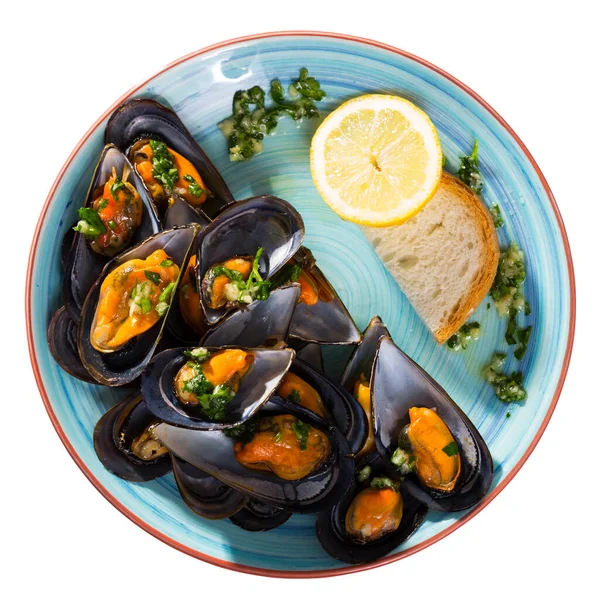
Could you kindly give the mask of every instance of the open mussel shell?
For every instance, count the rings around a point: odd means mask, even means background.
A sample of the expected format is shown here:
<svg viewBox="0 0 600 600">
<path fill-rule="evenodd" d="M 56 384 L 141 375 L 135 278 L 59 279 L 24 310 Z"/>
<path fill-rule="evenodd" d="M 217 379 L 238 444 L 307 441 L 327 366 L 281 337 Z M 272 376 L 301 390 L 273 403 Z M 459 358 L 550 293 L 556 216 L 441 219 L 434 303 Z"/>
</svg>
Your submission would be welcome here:
<svg viewBox="0 0 600 600">
<path fill-rule="evenodd" d="M 176 114 L 165 106 L 151 99 L 131 99 L 120 105 L 111 116 L 105 130 L 105 143 L 113 143 L 125 152 L 137 141 L 146 137 L 161 141 L 191 162 L 201 176 L 211 195 L 203 205 L 203 210 L 211 217 L 225 205 L 235 201 L 222 176 Z"/>
<path fill-rule="evenodd" d="M 288 202 L 269 195 L 255 197 L 235 203 L 226 208 L 212 223 L 201 232 L 198 242 L 198 289 L 203 290 L 203 280 L 209 269 L 236 256 L 255 256 L 259 248 L 264 248 L 259 265 L 259 270 L 263 279 L 267 279 L 276 273 L 298 250 L 304 237 L 304 226 L 301 216 Z M 218 322 L 228 312 L 227 308 L 217 309 L 208 308 L 203 299 L 207 321 L 211 324 Z"/>
<path fill-rule="evenodd" d="M 155 351 L 163 330 L 169 312 L 149 330 L 129 341 L 123 348 L 111 353 L 103 353 L 94 348 L 90 340 L 90 333 L 99 297 L 101 284 L 109 273 L 124 262 L 133 259 L 145 259 L 153 252 L 162 248 L 178 266 L 184 265 L 198 231 L 197 224 L 163 231 L 151 237 L 116 257 L 107 263 L 92 287 L 84 303 L 78 335 L 78 352 L 85 367 L 97 381 L 109 386 L 121 386 L 134 380 L 142 373 Z M 173 293 L 177 294 L 177 285 Z"/>
<path fill-rule="evenodd" d="M 380 338 L 384 336 L 389 336 L 389 332 L 379 316 L 375 316 L 371 320 L 363 333 L 363 338 L 361 342 L 353 352 L 344 370 L 340 383 L 344 388 L 353 393 L 355 382 L 360 379 L 362 374 L 366 381 L 370 381 L 373 366 Z"/>
<path fill-rule="evenodd" d="M 354 454 L 361 449 L 366 439 L 368 431 L 368 421 L 364 411 L 356 399 L 347 391 L 331 381 L 308 364 L 296 357 L 289 370 L 315 389 L 319 395 L 327 412 L 327 420 L 339 430 L 346 438 L 350 447 L 350 453 Z M 291 402 L 281 399 L 289 405 Z"/>
<path fill-rule="evenodd" d="M 195 208 L 178 195 L 174 194 L 169 197 L 167 210 L 166 210 L 163 221 L 165 230 L 178 226 L 188 225 L 194 223 L 200 225 L 201 229 L 207 226 L 211 221 L 205 213 L 200 209 Z"/>
<path fill-rule="evenodd" d="M 72 319 L 78 323 L 85 298 L 104 267 L 112 259 L 94 252 L 83 234 L 77 233 L 72 241 L 65 265 L 65 272 L 63 280 L 63 298 L 67 309 Z M 160 231 L 162 229 L 152 201 L 143 183 L 123 153 L 113 145 L 109 144 L 103 150 L 92 179 L 84 205 L 88 208 L 92 203 L 95 191 L 106 183 L 110 177 L 114 168 L 118 176 L 122 176 L 125 169 L 129 171 L 128 182 L 132 184 L 140 196 L 143 208 L 141 224 L 135 231 L 128 247 L 132 247 Z M 80 206 L 80 199 L 75 203 Z"/>
<path fill-rule="evenodd" d="M 349 344 L 358 344 L 361 339 L 361 334 L 350 314 L 338 295 L 336 291 L 316 264 L 311 252 L 307 248 L 301 247 L 293 259 L 302 265 L 305 272 L 311 279 L 318 292 L 319 300 L 316 304 L 310 305 L 300 302 L 296 310 L 290 331 L 290 336 L 308 342 L 336 345 Z"/>
<path fill-rule="evenodd" d="M 99 420 L 94 430 L 93 440 L 96 453 L 105 468 L 122 479 L 137 482 L 148 481 L 164 475 L 171 470 L 171 460 L 168 452 L 159 456 L 153 460 L 142 460 L 131 449 L 133 442 L 150 426 L 156 423 L 156 419 L 146 408 L 139 393 L 127 397 L 106 412 Z"/>
<path fill-rule="evenodd" d="M 341 561 L 352 564 L 360 564 L 374 561 L 386 555 L 394 550 L 411 536 L 421 524 L 427 512 L 427 507 L 401 490 L 403 501 L 403 513 L 399 526 L 395 531 L 391 532 L 372 542 L 361 543 L 347 533 L 345 523 L 346 515 L 354 498 L 364 487 L 355 478 L 353 483 L 341 501 L 327 511 L 318 515 L 316 526 L 316 534 L 323 548 L 332 556 Z M 386 474 L 382 459 L 376 454 L 371 454 L 359 462 L 356 469 L 356 474 L 367 466 L 371 467 L 373 475 Z"/>
<path fill-rule="evenodd" d="M 240 510 L 230 517 L 230 521 L 242 529 L 249 531 L 265 531 L 277 528 L 286 522 L 291 517 L 293 513 L 275 506 L 250 498 Z"/>
<path fill-rule="evenodd" d="M 300 292 L 300 286 L 295 283 L 273 290 L 266 300 L 252 303 L 247 308 L 232 313 L 207 332 L 201 341 L 200 346 L 217 346 L 235 345 L 252 348 L 265 347 L 279 347 L 285 344 Z"/>
<path fill-rule="evenodd" d="M 398 445 L 399 433 L 409 422 L 408 410 L 413 406 L 433 408 L 449 429 L 459 449 L 461 461 L 461 471 L 453 492 L 441 493 L 422 486 L 412 474 L 403 483 L 410 494 L 433 509 L 447 512 L 464 510 L 479 502 L 488 492 L 493 476 L 493 464 L 491 455 L 482 437 L 466 415 L 449 396 L 441 386 L 394 344 L 390 337 L 385 336 L 380 339 L 371 382 L 371 392 L 377 450 L 384 457 L 389 458 Z"/>
<path fill-rule="evenodd" d="M 201 230 L 210 223 L 210 219 L 200 210 L 193 207 L 178 195 L 173 195 L 169 198 L 167 210 L 164 217 L 164 224 L 167 229 L 182 225 L 197 224 Z M 200 338 L 209 326 L 203 322 L 200 327 L 193 326 L 186 322 L 181 311 L 180 302 L 180 294 L 178 293 L 173 296 L 171 309 L 167 321 L 167 329 L 180 343 L 190 346 L 197 345 Z M 197 239 L 196 239 L 186 262 L 185 269 L 189 268 L 190 258 L 195 255 L 197 247 Z"/>
<path fill-rule="evenodd" d="M 322 350 L 320 345 L 315 343 L 308 343 L 298 350 L 296 352 L 297 357 L 314 369 L 318 373 L 322 375 L 325 373 L 323 355 Z"/>
<path fill-rule="evenodd" d="M 88 372 L 83 365 L 80 359 L 77 347 L 77 325 L 70 317 L 63 305 L 54 315 L 49 325 L 48 332 L 48 342 L 50 351 L 54 359 L 61 367 L 64 370 L 72 376 L 88 383 L 98 383 Z"/>
<path fill-rule="evenodd" d="M 221 519 L 230 517 L 238 512 L 243 507 L 247 500 L 246 496 L 176 456 L 172 456 L 173 472 L 178 489 L 183 500 L 190 509 L 204 518 L 213 519 Z"/>
<path fill-rule="evenodd" d="M 174 387 L 174 381 L 177 374 L 189 359 L 184 352 L 187 348 L 176 348 L 162 351 L 152 359 L 142 376 L 142 391 L 146 404 L 151 412 L 161 421 L 186 428 L 205 430 L 218 430 L 237 425 L 249 418 L 263 406 L 274 392 L 290 366 L 294 356 L 293 349 L 245 349 L 253 358 L 252 365 L 240 380 L 239 387 L 229 404 L 224 422 L 211 422 L 199 408 L 187 406 L 179 400 Z M 217 347 L 207 347 L 208 352 L 215 352 L 223 348 Z"/>
<path fill-rule="evenodd" d="M 155 432 L 158 438 L 177 456 L 250 497 L 291 512 L 320 512 L 335 504 L 345 493 L 352 480 L 354 463 L 348 456 L 349 448 L 344 436 L 336 429 L 309 411 L 283 402 L 273 397 L 258 414 L 259 418 L 279 414 L 291 414 L 326 433 L 330 443 L 330 456 L 316 471 L 296 481 L 283 480 L 270 471 L 247 469 L 236 460 L 234 453 L 235 440 L 221 431 L 206 431 L 181 428 L 164 423 L 156 427 Z"/>
</svg>

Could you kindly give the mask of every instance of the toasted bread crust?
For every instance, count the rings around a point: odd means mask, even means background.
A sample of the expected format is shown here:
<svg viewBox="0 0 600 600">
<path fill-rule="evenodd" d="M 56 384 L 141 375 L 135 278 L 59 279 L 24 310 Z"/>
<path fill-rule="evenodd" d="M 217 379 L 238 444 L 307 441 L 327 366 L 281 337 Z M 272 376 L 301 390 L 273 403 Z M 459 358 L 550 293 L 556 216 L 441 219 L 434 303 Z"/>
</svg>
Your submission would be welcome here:
<svg viewBox="0 0 600 600">
<path fill-rule="evenodd" d="M 480 198 L 467 186 L 456 177 L 443 171 L 438 190 L 444 189 L 448 193 L 452 194 L 455 199 L 461 202 L 471 214 L 479 229 L 485 253 L 482 259 L 482 265 L 479 273 L 468 293 L 461 299 L 457 307 L 448 317 L 446 325 L 437 330 L 434 335 L 438 343 L 442 343 L 455 333 L 465 322 L 482 301 L 490 289 L 494 280 L 498 265 L 500 252 L 494 224 L 492 217 Z"/>
</svg>

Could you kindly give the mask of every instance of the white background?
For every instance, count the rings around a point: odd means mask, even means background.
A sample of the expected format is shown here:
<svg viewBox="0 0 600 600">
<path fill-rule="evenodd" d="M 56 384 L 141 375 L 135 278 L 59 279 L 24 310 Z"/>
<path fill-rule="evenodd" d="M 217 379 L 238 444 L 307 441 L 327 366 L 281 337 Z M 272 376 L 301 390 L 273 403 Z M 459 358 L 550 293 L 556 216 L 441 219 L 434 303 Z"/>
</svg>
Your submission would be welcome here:
<svg viewBox="0 0 600 600">
<path fill-rule="evenodd" d="M 306 1 L 246 2 L 111 1 L 26 3 L 14 0 L 2 8 L 1 58 L 2 64 L 0 168 L 3 272 L 1 358 L 2 525 L 0 537 L 3 553 L 0 595 L 4 598 L 169 598 L 226 597 L 280 599 L 330 597 L 461 598 L 598 598 L 599 471 L 598 310 L 599 137 L 598 62 L 600 51 L 594 2 L 424 2 L 344 2 Z M 577 280 L 578 324 L 572 363 L 560 402 L 539 446 L 511 484 L 478 516 L 449 537 L 415 556 L 382 568 L 340 578 L 303 581 L 274 580 L 224 571 L 179 553 L 144 532 L 117 511 L 92 487 L 66 452 L 50 424 L 33 379 L 26 348 L 23 300 L 27 254 L 37 219 L 54 178 L 76 143 L 101 113 L 129 88 L 180 56 L 207 45 L 241 35 L 285 29 L 315 29 L 352 34 L 386 42 L 423 57 L 459 78 L 486 99 L 521 136 L 544 172 L 560 206 L 572 245 Z"/>
</svg>

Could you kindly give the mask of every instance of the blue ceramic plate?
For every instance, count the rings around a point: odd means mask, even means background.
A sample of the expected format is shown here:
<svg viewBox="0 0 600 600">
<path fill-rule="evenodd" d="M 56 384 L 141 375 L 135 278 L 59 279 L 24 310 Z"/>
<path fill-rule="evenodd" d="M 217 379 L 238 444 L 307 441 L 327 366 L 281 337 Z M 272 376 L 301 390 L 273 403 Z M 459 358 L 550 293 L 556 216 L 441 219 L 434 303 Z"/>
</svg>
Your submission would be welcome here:
<svg viewBox="0 0 600 600">
<path fill-rule="evenodd" d="M 303 214 L 307 244 L 362 329 L 376 313 L 386 322 L 397 344 L 429 372 L 463 408 L 482 434 L 494 458 L 495 473 L 492 490 L 480 505 L 462 514 L 430 513 L 415 535 L 378 565 L 418 551 L 451 532 L 487 505 L 520 468 L 541 436 L 557 401 L 569 362 L 574 326 L 574 279 L 566 235 L 553 197 L 537 165 L 509 126 L 471 90 L 434 66 L 401 51 L 374 42 L 330 34 L 288 33 L 256 36 L 220 44 L 181 59 L 129 93 L 126 97 L 152 97 L 174 109 L 222 173 L 236 199 L 269 192 L 290 201 Z M 478 138 L 486 204 L 498 203 L 507 224 L 499 230 L 501 246 L 515 239 L 526 251 L 528 274 L 525 293 L 532 306 L 530 349 L 521 365 L 507 364 L 508 369 L 523 368 L 529 397 L 525 405 L 508 407 L 496 399 L 492 389 L 481 379 L 480 370 L 496 350 L 505 349 L 503 337 L 506 324 L 483 302 L 473 317 L 483 325 L 483 337 L 462 355 L 437 345 L 356 226 L 341 220 L 325 205 L 313 185 L 309 169 L 310 140 L 320 121 L 316 119 L 298 125 L 286 118 L 265 144 L 265 153 L 246 163 L 229 163 L 226 144 L 216 124 L 230 114 L 233 92 L 258 84 L 264 88 L 275 76 L 287 83 L 305 65 L 328 93 L 320 108 L 323 116 L 348 99 L 367 92 L 403 95 L 422 108 L 436 124 L 450 171 L 457 168 L 459 156 L 470 152 L 474 138 Z M 48 412 L 67 449 L 93 484 L 122 512 L 153 535 L 194 556 L 228 568 L 269 575 L 316 576 L 361 570 L 338 562 L 322 551 L 314 532 L 314 515 L 295 515 L 279 529 L 262 533 L 247 533 L 226 520 L 213 522 L 200 518 L 186 508 L 170 475 L 146 484 L 131 484 L 104 470 L 93 451 L 92 434 L 97 419 L 125 393 L 83 383 L 65 374 L 51 358 L 45 338 L 49 320 L 61 303 L 60 238 L 75 219 L 77 207 L 82 202 L 103 143 L 104 126 L 113 106 L 90 129 L 62 169 L 48 197 L 32 246 L 27 285 L 28 334 L 33 368 Z M 338 352 L 328 356 L 331 370 L 338 370 L 342 359 Z"/>
</svg>

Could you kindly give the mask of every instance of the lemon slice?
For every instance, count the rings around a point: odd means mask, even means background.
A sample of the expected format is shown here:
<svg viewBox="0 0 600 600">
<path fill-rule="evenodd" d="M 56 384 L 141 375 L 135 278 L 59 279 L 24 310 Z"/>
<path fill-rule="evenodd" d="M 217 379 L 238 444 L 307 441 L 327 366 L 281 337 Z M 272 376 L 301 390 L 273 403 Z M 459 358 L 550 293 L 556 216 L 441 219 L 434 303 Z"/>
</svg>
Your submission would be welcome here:
<svg viewBox="0 0 600 600">
<path fill-rule="evenodd" d="M 312 177 L 319 192 L 327 204 L 342 218 L 360 224 L 380 227 L 400 224 L 418 212 L 434 194 L 441 178 L 442 152 L 436 129 L 427 115 L 408 100 L 396 96 L 375 94 L 358 97 L 344 103 L 324 120 L 312 139 L 310 160 Z"/>
</svg>

